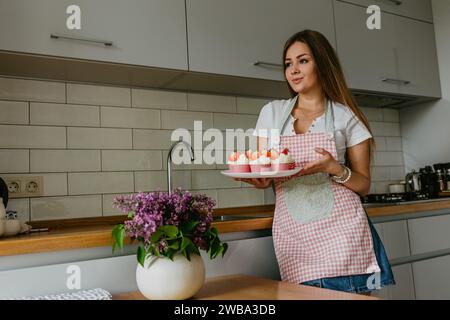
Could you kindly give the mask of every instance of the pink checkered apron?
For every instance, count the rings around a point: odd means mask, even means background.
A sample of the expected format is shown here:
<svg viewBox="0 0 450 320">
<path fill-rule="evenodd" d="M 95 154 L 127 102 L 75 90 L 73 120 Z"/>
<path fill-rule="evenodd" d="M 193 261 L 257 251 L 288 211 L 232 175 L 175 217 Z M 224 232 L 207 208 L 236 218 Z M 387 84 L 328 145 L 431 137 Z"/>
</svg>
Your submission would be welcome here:
<svg viewBox="0 0 450 320">
<path fill-rule="evenodd" d="M 273 223 L 273 238 L 276 255 L 282 280 L 298 284 L 303 282 L 322 278 L 365 274 L 380 272 L 373 247 L 371 232 L 368 224 L 367 217 L 359 197 L 356 193 L 344 186 L 331 180 L 328 174 L 319 173 L 311 175 L 298 176 L 290 179 L 275 180 L 276 200 L 276 205 Z M 334 121 L 331 103 L 327 102 L 326 121 L 332 128 L 326 132 L 299 134 L 292 136 L 280 136 L 280 148 L 288 148 L 296 162 L 296 166 L 302 167 L 309 162 L 317 159 L 322 156 L 314 151 L 314 147 L 320 147 L 331 153 L 336 160 L 337 154 L 334 136 Z"/>
</svg>

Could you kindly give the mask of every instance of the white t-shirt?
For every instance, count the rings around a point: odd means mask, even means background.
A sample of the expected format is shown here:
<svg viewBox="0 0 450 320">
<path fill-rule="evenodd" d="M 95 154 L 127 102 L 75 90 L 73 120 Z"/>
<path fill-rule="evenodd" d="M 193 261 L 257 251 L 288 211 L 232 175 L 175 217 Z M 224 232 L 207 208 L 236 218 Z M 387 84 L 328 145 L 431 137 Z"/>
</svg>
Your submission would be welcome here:
<svg viewBox="0 0 450 320">
<path fill-rule="evenodd" d="M 332 104 L 334 116 L 334 120 L 336 144 L 339 163 L 345 163 L 345 158 L 346 148 L 356 145 L 372 137 L 372 136 L 365 126 L 356 116 L 350 108 L 334 101 Z M 275 129 L 285 111 L 289 106 L 290 100 L 275 100 L 266 104 L 261 110 L 253 135 L 262 137 L 269 138 L 271 129 Z M 325 114 L 322 114 L 313 121 L 308 131 L 309 133 L 321 132 L 325 132 Z M 291 114 L 281 135 L 287 136 L 296 134 L 294 128 L 294 118 Z M 269 146 L 271 146 L 270 139 L 269 140 Z"/>
</svg>

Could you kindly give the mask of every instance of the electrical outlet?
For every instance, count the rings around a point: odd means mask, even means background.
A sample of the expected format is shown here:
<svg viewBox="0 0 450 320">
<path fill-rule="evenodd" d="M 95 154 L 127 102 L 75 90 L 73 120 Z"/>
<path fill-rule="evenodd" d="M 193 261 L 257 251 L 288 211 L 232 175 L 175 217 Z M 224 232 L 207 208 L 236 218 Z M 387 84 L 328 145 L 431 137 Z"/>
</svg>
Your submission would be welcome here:
<svg viewBox="0 0 450 320">
<path fill-rule="evenodd" d="M 38 197 L 43 195 L 43 176 L 18 176 L 14 177 L 6 177 L 5 181 L 8 187 L 9 195 L 10 199 L 11 198 Z"/>
</svg>

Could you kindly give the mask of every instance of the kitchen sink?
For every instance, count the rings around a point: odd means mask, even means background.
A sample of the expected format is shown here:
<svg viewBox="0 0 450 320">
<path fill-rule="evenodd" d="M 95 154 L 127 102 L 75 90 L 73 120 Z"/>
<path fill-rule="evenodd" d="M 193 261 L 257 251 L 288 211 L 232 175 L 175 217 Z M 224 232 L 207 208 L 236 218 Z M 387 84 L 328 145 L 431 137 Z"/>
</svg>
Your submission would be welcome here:
<svg viewBox="0 0 450 320">
<path fill-rule="evenodd" d="M 272 217 L 272 215 L 270 214 L 253 214 L 251 215 L 224 215 L 214 216 L 213 219 L 214 222 L 221 221 L 227 221 L 244 220 L 261 218 L 265 218 Z"/>
</svg>

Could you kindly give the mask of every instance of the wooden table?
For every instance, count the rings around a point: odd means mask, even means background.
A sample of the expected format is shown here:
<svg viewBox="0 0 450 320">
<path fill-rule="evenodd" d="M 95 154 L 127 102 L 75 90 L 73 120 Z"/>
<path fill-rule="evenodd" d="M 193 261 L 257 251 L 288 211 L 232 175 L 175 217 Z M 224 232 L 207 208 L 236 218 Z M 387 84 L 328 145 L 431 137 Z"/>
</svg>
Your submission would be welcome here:
<svg viewBox="0 0 450 320">
<path fill-rule="evenodd" d="M 203 287 L 193 298 L 196 300 L 380 300 L 375 297 L 353 294 L 307 286 L 298 285 L 286 282 L 245 275 L 231 275 L 227 276 L 216 277 L 207 279 Z M 113 296 L 113 300 L 147 300 L 140 292 L 132 292 L 128 293 L 118 294 Z"/>
</svg>

